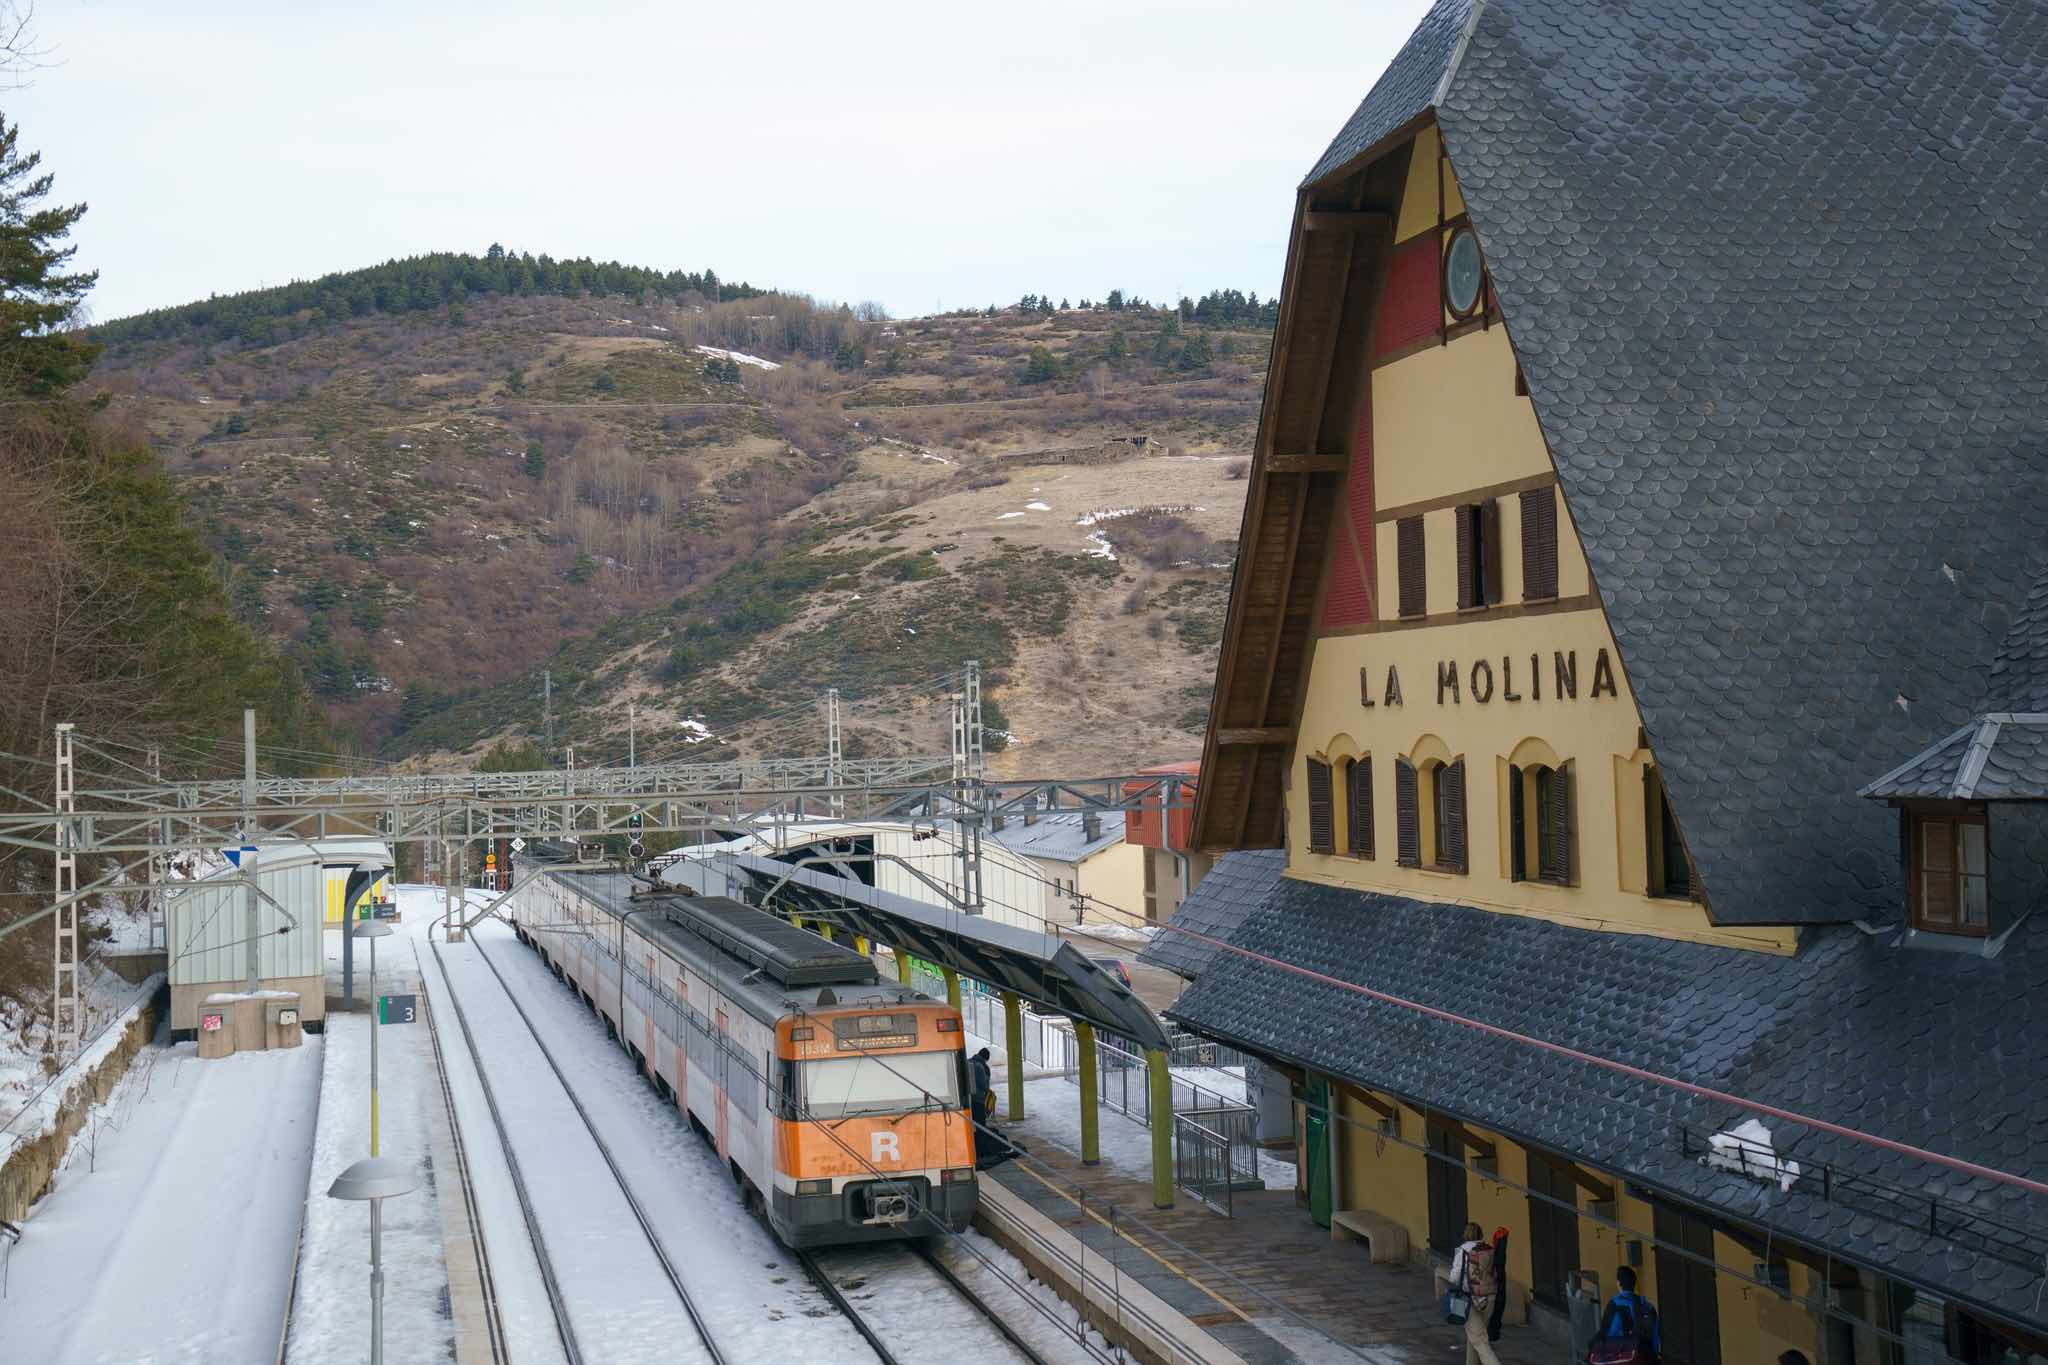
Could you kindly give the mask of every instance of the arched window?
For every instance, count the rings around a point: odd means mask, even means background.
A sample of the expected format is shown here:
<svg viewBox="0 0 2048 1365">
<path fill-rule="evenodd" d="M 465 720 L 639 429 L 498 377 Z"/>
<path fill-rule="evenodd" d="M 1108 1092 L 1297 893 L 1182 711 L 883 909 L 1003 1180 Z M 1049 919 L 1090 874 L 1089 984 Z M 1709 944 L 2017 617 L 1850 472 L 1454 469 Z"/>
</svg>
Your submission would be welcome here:
<svg viewBox="0 0 2048 1365">
<path fill-rule="evenodd" d="M 1335 853 L 1332 771 L 1329 763 L 1310 757 L 1307 761 L 1307 791 L 1309 826 L 1309 853 Z"/>
<path fill-rule="evenodd" d="M 1509 767 L 1509 825 L 1511 876 L 1516 881 L 1538 881 L 1567 887 L 1573 883 L 1575 813 L 1572 790 L 1572 764 L 1565 762 L 1554 765 L 1536 764 Z"/>
<path fill-rule="evenodd" d="M 1429 758 L 1417 764 L 1396 760 L 1397 862 L 1402 865 L 1464 874 L 1468 869 L 1466 785 L 1464 759 L 1449 762 Z"/>
<path fill-rule="evenodd" d="M 1345 759 L 1343 764 L 1346 817 L 1346 852 L 1351 858 L 1374 859 L 1374 841 L 1371 758 L 1367 757 Z"/>
</svg>

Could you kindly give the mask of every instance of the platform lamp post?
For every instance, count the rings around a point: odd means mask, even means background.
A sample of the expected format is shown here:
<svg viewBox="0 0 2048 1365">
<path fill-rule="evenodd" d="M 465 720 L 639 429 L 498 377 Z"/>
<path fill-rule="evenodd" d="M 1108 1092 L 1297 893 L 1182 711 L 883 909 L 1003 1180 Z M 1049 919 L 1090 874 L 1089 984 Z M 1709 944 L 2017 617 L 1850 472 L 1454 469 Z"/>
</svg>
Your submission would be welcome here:
<svg viewBox="0 0 2048 1365">
<path fill-rule="evenodd" d="M 369 1147 L 371 1159 L 378 1157 L 378 1042 L 380 1030 L 382 1006 L 377 987 L 376 944 L 379 938 L 390 936 L 394 932 L 390 925 L 374 918 L 355 923 L 353 935 L 369 939 L 370 961 L 369 974 L 372 1009 L 370 1062 L 370 1102 Z M 373 1230 L 375 1226 L 375 1208 L 373 1204 Z"/>
<path fill-rule="evenodd" d="M 386 1198 L 406 1195 L 416 1187 L 411 1170 L 398 1159 L 372 1157 L 357 1161 L 333 1181 L 328 1192 L 330 1197 L 351 1201 L 368 1201 L 370 1205 L 371 1321 L 370 1365 L 382 1365 L 382 1311 L 384 1280 L 381 1264 L 381 1203 Z"/>
</svg>

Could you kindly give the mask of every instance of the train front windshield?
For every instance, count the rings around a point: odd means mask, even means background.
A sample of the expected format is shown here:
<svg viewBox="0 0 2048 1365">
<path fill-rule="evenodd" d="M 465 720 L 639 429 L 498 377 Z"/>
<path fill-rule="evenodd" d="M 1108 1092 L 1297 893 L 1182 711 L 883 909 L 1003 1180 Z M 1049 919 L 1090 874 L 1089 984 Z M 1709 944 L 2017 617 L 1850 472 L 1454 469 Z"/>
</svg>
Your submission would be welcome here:
<svg viewBox="0 0 2048 1365">
<path fill-rule="evenodd" d="M 851 1056 L 804 1061 L 801 1069 L 806 1118 L 825 1119 L 910 1112 L 923 1108 L 961 1109 L 956 1052 L 944 1051 Z"/>
</svg>

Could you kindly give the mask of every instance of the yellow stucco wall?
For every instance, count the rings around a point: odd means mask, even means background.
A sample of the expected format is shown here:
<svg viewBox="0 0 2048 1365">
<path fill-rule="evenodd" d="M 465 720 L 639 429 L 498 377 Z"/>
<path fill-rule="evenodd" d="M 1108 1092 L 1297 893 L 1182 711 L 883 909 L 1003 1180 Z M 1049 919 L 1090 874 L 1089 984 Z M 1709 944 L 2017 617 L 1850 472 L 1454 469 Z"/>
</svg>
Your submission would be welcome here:
<svg viewBox="0 0 2048 1365">
<path fill-rule="evenodd" d="M 1543 917 L 1584 928 L 1653 934 L 1784 952 L 1796 946 L 1793 931 L 1771 927 L 1716 927 L 1699 904 L 1646 895 L 1642 770 L 1653 757 L 1639 745 L 1640 717 L 1559 487 L 1558 590 L 1554 605 L 1525 603 L 1519 489 L 1555 476 L 1530 400 L 1514 394 L 1514 357 L 1503 328 L 1469 333 L 1373 371 L 1379 601 L 1398 602 L 1396 517 L 1402 509 L 1508 485 L 1499 517 L 1502 611 L 1459 612 L 1457 602 L 1457 538 L 1452 505 L 1424 510 L 1427 617 L 1326 634 L 1316 642 L 1288 789 L 1289 872 L 1293 876 Z M 1508 852 L 1507 765 L 1530 741 L 1572 765 L 1576 836 L 1572 887 L 1511 879 Z M 1395 759 L 1466 759 L 1469 869 L 1464 875 L 1396 866 Z M 1304 772 L 1310 755 L 1330 761 L 1369 755 L 1373 761 L 1375 859 L 1309 853 Z M 1560 696 L 1559 664 L 1576 671 L 1576 696 Z M 1387 704 L 1389 670 L 1399 679 L 1400 703 Z M 1335 827 L 1346 828 L 1340 780 Z M 1455 670 L 1456 688 L 1439 685 L 1445 667 Z"/>
<path fill-rule="evenodd" d="M 1145 848 L 1119 841 L 1085 859 L 1079 866 L 1078 888 L 1089 899 L 1088 922 L 1134 925 L 1144 921 L 1144 894 L 1143 885 Z M 1107 913 L 1097 910 L 1097 906 L 1109 908 Z"/>
<path fill-rule="evenodd" d="M 1440 143 L 1437 128 L 1430 126 L 1421 130 L 1413 141 L 1407 181 L 1396 223 L 1394 240 L 1399 243 L 1438 225 L 1437 187 Z M 1446 221 L 1466 212 L 1454 172 L 1444 161 L 1444 196 L 1442 210 Z"/>
</svg>

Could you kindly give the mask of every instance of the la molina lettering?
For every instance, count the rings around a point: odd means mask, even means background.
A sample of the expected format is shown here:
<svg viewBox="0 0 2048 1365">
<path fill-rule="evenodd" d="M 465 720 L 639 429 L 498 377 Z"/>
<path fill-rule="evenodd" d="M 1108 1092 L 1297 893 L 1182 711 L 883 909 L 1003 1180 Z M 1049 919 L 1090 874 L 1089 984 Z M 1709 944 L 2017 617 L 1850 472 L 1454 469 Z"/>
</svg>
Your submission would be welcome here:
<svg viewBox="0 0 2048 1365">
<path fill-rule="evenodd" d="M 1540 654 L 1529 654 L 1527 672 L 1519 675 L 1528 689 L 1526 696 L 1519 689 L 1515 656 L 1502 656 L 1497 671 L 1491 658 L 1475 660 L 1463 671 L 1455 659 L 1437 663 L 1437 705 L 1459 705 L 1467 698 L 1479 705 L 1491 704 L 1496 698 L 1505 703 L 1544 701 L 1544 671 Z M 1377 685 L 1370 665 L 1360 669 L 1360 701 L 1363 708 L 1402 706 L 1403 694 L 1397 665 L 1387 665 L 1382 685 Z M 1580 675 L 1577 650 L 1552 651 L 1550 693 L 1554 700 L 1578 700 Z M 1608 650 L 1601 646 L 1595 655 L 1588 692 L 1589 699 L 1618 696 L 1618 687 Z"/>
</svg>

